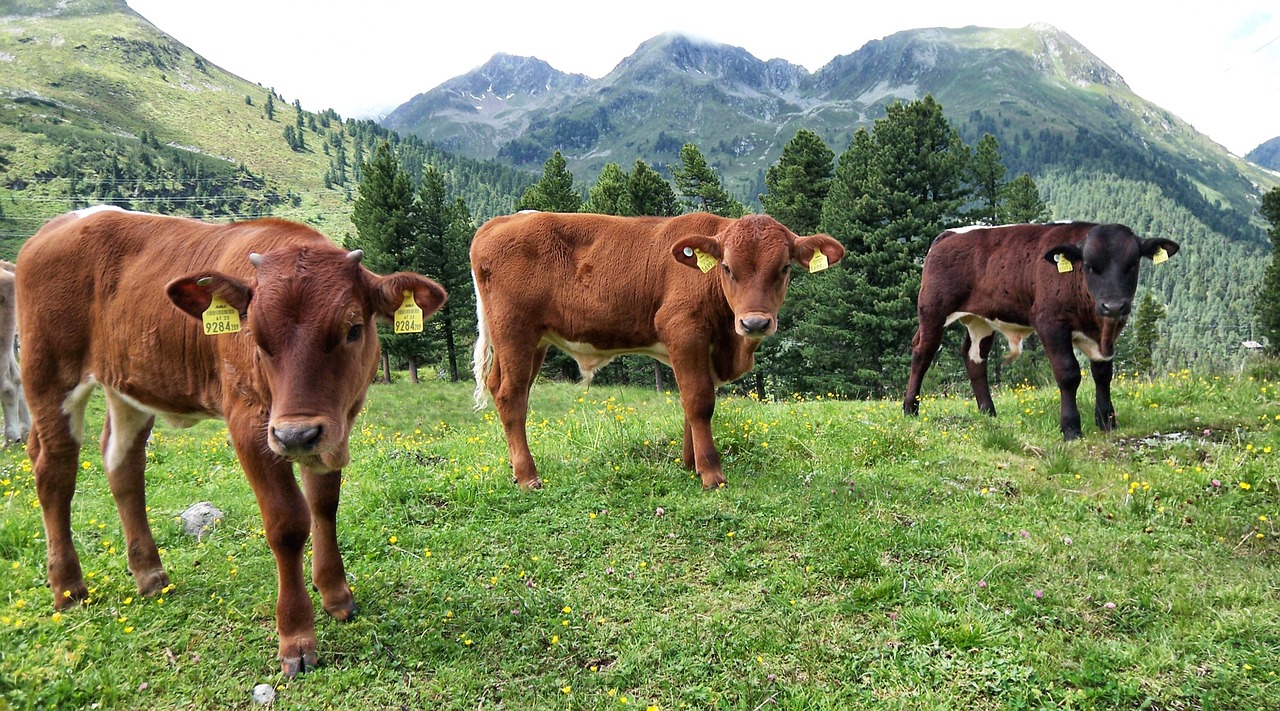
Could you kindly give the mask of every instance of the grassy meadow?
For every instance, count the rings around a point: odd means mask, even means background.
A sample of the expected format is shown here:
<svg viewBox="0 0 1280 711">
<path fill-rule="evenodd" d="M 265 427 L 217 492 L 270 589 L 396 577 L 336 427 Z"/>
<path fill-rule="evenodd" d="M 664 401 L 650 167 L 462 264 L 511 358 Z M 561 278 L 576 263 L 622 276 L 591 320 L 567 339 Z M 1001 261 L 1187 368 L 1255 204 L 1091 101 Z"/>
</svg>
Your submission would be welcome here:
<svg viewBox="0 0 1280 711">
<path fill-rule="evenodd" d="M 159 426 L 148 454 L 152 524 L 174 586 L 161 598 L 140 598 L 126 570 L 122 536 L 90 429 L 74 511 L 75 532 L 92 599 L 81 607 L 55 615 L 45 583 L 43 533 L 29 464 L 18 446 L 0 454 L 0 708 L 252 708 L 255 685 L 270 684 L 278 708 L 744 709 L 1275 708 L 1280 702 L 1280 547 L 1275 522 L 1280 513 L 1280 384 L 1251 376 L 1202 376 L 1182 371 L 1151 380 L 1119 379 L 1114 388 L 1121 429 L 1104 435 L 1092 423 L 1092 382 L 1081 387 L 1086 437 L 1070 444 L 1059 440 L 1056 388 L 1021 387 L 997 393 L 998 420 L 979 416 L 967 393 L 926 399 L 919 419 L 905 419 L 897 402 L 797 398 L 772 404 L 736 397 L 719 400 L 714 427 L 730 485 L 708 492 L 680 464 L 681 412 L 674 393 L 541 382 L 534 390 L 529 432 L 546 488 L 523 493 L 511 482 L 502 432 L 492 409 L 471 412 L 471 384 L 375 385 L 352 441 L 353 463 L 346 471 L 339 537 L 361 614 L 348 624 L 317 614 L 321 669 L 286 681 L 274 657 L 274 568 L 255 503 L 217 421 L 181 431 Z M 225 512 L 219 526 L 200 539 L 183 535 L 176 516 L 201 500 Z M 90 425 L 101 425 L 100 395 Z"/>
</svg>

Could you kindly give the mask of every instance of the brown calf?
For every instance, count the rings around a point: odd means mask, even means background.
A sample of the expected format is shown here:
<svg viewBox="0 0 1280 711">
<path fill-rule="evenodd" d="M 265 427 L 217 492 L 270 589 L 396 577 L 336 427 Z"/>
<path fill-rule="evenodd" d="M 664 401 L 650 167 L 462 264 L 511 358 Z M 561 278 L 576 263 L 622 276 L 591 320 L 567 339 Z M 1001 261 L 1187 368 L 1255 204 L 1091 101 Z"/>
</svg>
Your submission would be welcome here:
<svg viewBox="0 0 1280 711">
<path fill-rule="evenodd" d="M 313 543 L 312 579 L 330 616 L 344 621 L 356 612 L 334 531 L 342 468 L 348 463 L 348 437 L 378 363 L 375 321 L 389 319 L 409 293 L 425 314 L 437 310 L 447 296 L 437 283 L 414 273 L 375 275 L 360 264 L 361 252 L 346 252 L 309 226 L 273 219 L 222 225 L 92 207 L 51 220 L 21 248 L 17 269 L 23 375 L 33 422 L 28 446 L 47 539 L 49 583 L 59 610 L 87 597 L 87 591 L 71 534 L 71 502 L 76 483 L 86 401 L 95 384 L 104 387 L 108 411 L 100 442 L 108 479 L 127 541 L 128 567 L 141 594 L 156 594 L 169 584 L 147 521 L 144 485 L 145 444 L 157 416 L 181 427 L 214 416 L 226 420 L 232 444 L 256 497 L 278 572 L 277 627 L 281 670 L 290 676 L 317 665 L 314 611 L 304 580 L 303 553 L 309 534 Z M 201 324 L 203 314 L 221 301 L 224 315 Z M 292 462 L 300 465 L 302 489 L 295 478 Z M 233 315 L 243 328 L 233 333 Z"/>
<path fill-rule="evenodd" d="M 1141 256 L 1161 261 L 1178 252 L 1178 243 L 1162 238 L 1141 239 L 1123 225 L 1098 225 L 1090 223 L 1055 223 L 966 228 L 944 231 L 935 239 L 925 259 L 917 307 L 919 323 L 913 342 L 910 377 L 904 402 L 905 414 L 918 414 L 920 386 L 925 373 L 940 346 L 944 327 L 958 321 L 967 328 L 962 351 L 979 410 L 995 416 L 987 378 L 987 359 L 997 330 L 1008 339 L 1011 358 L 1021 353 L 1021 340 L 1034 331 L 1040 338 L 1061 393 L 1060 427 L 1066 440 L 1078 438 L 1082 429 L 1075 397 L 1082 375 L 1072 348 L 1079 350 L 1089 359 L 1096 389 L 1095 420 L 1103 431 L 1117 426 L 1110 392 L 1115 344 L 1133 305 Z"/>
<path fill-rule="evenodd" d="M 777 329 L 776 317 L 789 281 L 792 261 L 806 267 L 836 263 L 845 253 L 839 242 L 826 235 L 799 237 L 771 217 L 757 214 L 734 220 L 700 212 L 673 218 L 630 217 L 529 212 L 492 219 L 478 230 L 471 247 L 471 265 L 477 292 L 478 334 L 474 361 L 477 409 L 485 404 L 485 384 L 492 395 L 503 426 L 516 481 L 524 488 L 538 488 L 541 482 L 525 437 L 529 389 L 551 344 L 575 358 L 586 379 L 618 354 L 646 354 L 673 367 L 684 412 L 683 464 L 699 473 L 704 487 L 716 487 L 726 482 L 710 430 L 717 387 L 750 371 L 759 341 Z"/>
</svg>

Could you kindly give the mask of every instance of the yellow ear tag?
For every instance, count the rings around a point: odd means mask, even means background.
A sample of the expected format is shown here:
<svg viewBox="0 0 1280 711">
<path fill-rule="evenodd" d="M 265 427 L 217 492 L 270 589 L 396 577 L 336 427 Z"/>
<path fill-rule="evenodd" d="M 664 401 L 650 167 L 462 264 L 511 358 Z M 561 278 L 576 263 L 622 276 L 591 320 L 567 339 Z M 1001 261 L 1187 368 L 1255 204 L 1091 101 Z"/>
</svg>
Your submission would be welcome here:
<svg viewBox="0 0 1280 711">
<path fill-rule="evenodd" d="M 418 333 L 424 330 L 422 309 L 416 305 L 412 292 L 405 290 L 404 295 L 404 301 L 394 314 L 394 332 L 398 334 L 407 333 Z"/>
<path fill-rule="evenodd" d="M 1160 264 L 1168 260 L 1169 256 L 1165 248 L 1161 247 L 1156 251 L 1152 257 L 1153 264 Z"/>
<path fill-rule="evenodd" d="M 234 333 L 242 329 L 239 314 L 236 309 L 229 305 L 221 295 L 213 294 L 210 305 L 202 314 L 203 327 L 205 335 L 214 335 Z"/>
<path fill-rule="evenodd" d="M 703 273 L 707 273 L 715 267 L 719 260 L 695 248 L 694 253 L 697 257 L 697 264 L 699 268 Z"/>
<path fill-rule="evenodd" d="M 809 263 L 809 272 L 813 273 L 825 270 L 830 266 L 827 257 L 819 250 L 815 250 L 814 254 Z"/>
<path fill-rule="evenodd" d="M 1067 273 L 1073 271 L 1073 267 L 1070 260 L 1066 258 L 1061 254 L 1055 254 L 1055 260 L 1057 263 L 1057 268 L 1059 273 Z"/>
</svg>

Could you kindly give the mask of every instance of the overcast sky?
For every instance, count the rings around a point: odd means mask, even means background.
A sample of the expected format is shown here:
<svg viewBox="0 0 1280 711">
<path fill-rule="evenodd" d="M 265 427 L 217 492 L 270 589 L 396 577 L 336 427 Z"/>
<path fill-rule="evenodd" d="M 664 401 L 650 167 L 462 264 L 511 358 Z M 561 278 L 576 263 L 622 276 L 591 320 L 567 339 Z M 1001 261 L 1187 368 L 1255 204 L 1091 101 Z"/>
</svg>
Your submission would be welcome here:
<svg viewBox="0 0 1280 711">
<path fill-rule="evenodd" d="M 1122 75 L 1137 95 L 1173 112 L 1239 156 L 1280 133 L 1280 2 L 1247 0 L 1184 3 L 1078 0 L 1056 2 L 892 0 L 870 3 L 808 0 L 716 2 L 652 0 L 630 3 L 572 0 L 557 3 L 433 0 L 221 0 L 215 5 L 174 0 L 127 0 L 135 11 L 215 64 L 246 79 L 270 87 L 309 110 L 334 109 L 345 117 L 379 117 L 414 96 L 484 64 L 497 52 L 540 58 L 561 71 L 601 78 L 645 41 L 669 29 L 745 49 L 760 59 L 780 58 L 815 71 L 837 56 L 855 52 L 867 42 L 907 29 L 969 26 L 1014 28 L 1045 21 L 1067 32 Z"/>
</svg>

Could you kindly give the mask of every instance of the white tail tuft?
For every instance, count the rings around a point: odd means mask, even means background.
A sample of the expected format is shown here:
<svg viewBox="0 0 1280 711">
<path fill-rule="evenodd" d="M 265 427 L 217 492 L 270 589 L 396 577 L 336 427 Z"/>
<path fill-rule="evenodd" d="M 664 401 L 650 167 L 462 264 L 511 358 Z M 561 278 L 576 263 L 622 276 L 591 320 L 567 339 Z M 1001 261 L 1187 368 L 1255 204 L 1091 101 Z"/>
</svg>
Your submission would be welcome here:
<svg viewBox="0 0 1280 711">
<path fill-rule="evenodd" d="M 473 283 L 476 295 L 477 336 L 473 353 L 473 373 L 476 384 L 474 392 L 474 409 L 478 411 L 486 407 L 489 400 L 488 393 L 484 381 L 492 363 L 492 356 L 491 343 L 485 316 L 483 303 L 474 273 L 473 274 Z"/>
</svg>

